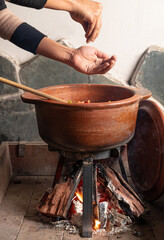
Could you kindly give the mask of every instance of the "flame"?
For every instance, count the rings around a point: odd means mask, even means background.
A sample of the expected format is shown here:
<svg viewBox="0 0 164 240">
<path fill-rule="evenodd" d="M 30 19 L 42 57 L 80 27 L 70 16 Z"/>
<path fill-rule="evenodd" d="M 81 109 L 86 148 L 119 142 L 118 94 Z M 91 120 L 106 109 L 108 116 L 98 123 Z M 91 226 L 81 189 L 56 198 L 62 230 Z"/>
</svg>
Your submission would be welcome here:
<svg viewBox="0 0 164 240">
<path fill-rule="evenodd" d="M 75 193 L 76 196 L 81 203 L 83 203 L 83 193 L 77 189 Z"/>
<path fill-rule="evenodd" d="M 96 220 L 95 218 L 94 223 L 93 229 L 95 230 L 100 229 L 101 223 L 97 218 Z"/>
<path fill-rule="evenodd" d="M 78 187 L 76 191 L 75 192 L 75 198 L 78 199 L 82 204 L 83 202 L 83 192 L 81 188 L 80 187 L 82 186 Z M 98 219 L 94 219 L 93 224 L 93 229 L 96 230 L 100 229 L 101 225 L 101 223 Z M 92 203 L 95 204 L 95 202 Z"/>
</svg>

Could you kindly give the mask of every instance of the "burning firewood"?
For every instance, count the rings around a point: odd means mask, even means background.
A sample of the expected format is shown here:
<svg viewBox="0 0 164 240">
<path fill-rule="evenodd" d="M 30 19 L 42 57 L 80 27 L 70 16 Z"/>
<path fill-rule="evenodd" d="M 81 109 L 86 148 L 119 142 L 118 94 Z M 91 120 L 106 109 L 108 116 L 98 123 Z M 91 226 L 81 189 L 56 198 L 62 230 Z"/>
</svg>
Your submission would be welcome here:
<svg viewBox="0 0 164 240">
<path fill-rule="evenodd" d="M 76 175 L 74 179 L 70 177 L 68 177 L 66 181 L 56 184 L 54 188 L 49 192 L 45 192 L 44 196 L 42 197 L 37 206 L 38 211 L 48 216 L 66 218 L 71 204 L 72 199 L 76 190 L 82 175 L 82 168 L 80 168 Z"/>
<path fill-rule="evenodd" d="M 103 163 L 94 164 L 93 185 L 93 195 L 92 199 L 93 207 L 93 221 L 92 225 L 94 230 L 99 229 L 100 227 L 106 231 L 111 231 L 112 228 L 122 226 L 129 224 L 132 220 L 141 215 L 144 211 L 144 206 L 142 202 L 133 190 L 121 176 L 119 173 L 114 170 Z M 70 222 L 78 226 L 82 224 L 83 206 L 83 181 L 82 176 L 83 170 L 80 164 L 78 171 L 74 171 L 68 175 L 66 181 L 57 183 L 54 187 L 50 192 L 46 192 L 42 198 L 36 208 L 42 213 L 47 216 L 64 218 L 65 219 L 70 219 Z"/>
<path fill-rule="evenodd" d="M 98 178 L 102 178 L 106 181 L 103 182 L 104 186 L 106 186 L 106 191 L 108 194 L 110 199 L 111 204 L 117 206 L 118 204 L 120 208 L 128 215 L 133 219 L 140 216 L 144 211 L 144 205 L 142 202 L 133 190 L 126 182 L 121 176 L 120 174 L 111 168 L 107 166 L 101 165 L 103 164 L 98 164 L 99 173 L 101 177 Z"/>
<path fill-rule="evenodd" d="M 43 198 L 45 201 L 44 203 L 43 200 L 39 203 L 37 207 L 40 212 L 46 214 L 54 216 L 59 216 L 61 213 L 62 209 L 65 205 L 69 196 L 71 191 L 72 183 L 70 178 L 67 178 L 69 179 L 65 182 L 60 183 L 55 185 L 55 186 L 52 192 L 50 192 L 47 196 L 47 192 L 46 195 L 45 194 Z"/>
</svg>

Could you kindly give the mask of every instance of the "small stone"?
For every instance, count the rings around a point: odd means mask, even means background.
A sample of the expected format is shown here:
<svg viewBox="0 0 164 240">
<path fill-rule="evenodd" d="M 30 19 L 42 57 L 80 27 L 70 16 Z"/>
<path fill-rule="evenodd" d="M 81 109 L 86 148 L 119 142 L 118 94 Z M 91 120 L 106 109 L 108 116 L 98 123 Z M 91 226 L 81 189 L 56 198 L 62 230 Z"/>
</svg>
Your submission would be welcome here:
<svg viewBox="0 0 164 240">
<path fill-rule="evenodd" d="M 133 235 L 137 237 L 143 237 L 143 234 L 140 232 L 133 230 L 132 232 L 132 236 Z"/>
</svg>

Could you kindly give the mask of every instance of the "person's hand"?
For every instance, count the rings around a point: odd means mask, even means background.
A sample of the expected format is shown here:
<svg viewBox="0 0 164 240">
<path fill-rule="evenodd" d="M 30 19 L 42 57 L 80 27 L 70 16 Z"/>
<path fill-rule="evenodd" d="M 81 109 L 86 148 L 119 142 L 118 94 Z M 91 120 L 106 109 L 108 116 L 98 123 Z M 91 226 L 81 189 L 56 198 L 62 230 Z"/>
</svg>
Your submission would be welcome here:
<svg viewBox="0 0 164 240">
<path fill-rule="evenodd" d="M 70 66 L 79 72 L 89 75 L 96 74 L 104 74 L 111 69 L 114 65 L 116 61 L 116 57 L 114 56 L 111 57 L 93 47 L 89 46 L 83 46 L 77 49 L 71 48 L 68 47 L 60 44 L 47 37 L 44 37 L 40 43 L 37 49 L 36 53 L 49 58 L 62 62 Z"/>
<path fill-rule="evenodd" d="M 58 10 L 63 10 L 69 12 L 73 20 L 79 23 L 83 26 L 87 43 L 91 42 L 89 41 L 94 41 L 98 36 L 99 35 L 102 23 L 101 15 L 102 13 L 102 5 L 101 3 L 90 0 L 47 0 L 47 1 L 44 7 L 47 8 Z"/>
<path fill-rule="evenodd" d="M 86 41 L 88 44 L 91 40 L 93 42 L 98 36 L 99 35 L 102 23 L 101 15 L 102 13 L 102 4 L 94 1 L 88 0 L 76 0 L 72 10 L 71 10 L 70 14 L 73 20 L 80 23 L 83 27 L 85 32 Z"/>
<path fill-rule="evenodd" d="M 104 74 L 110 70 L 114 65 L 116 61 L 116 57 L 114 56 L 111 57 L 104 53 L 100 51 L 93 47 L 85 46 L 83 46 L 79 48 L 74 50 L 72 56 L 71 54 L 69 65 L 79 72 L 89 75 L 96 74 Z"/>
</svg>

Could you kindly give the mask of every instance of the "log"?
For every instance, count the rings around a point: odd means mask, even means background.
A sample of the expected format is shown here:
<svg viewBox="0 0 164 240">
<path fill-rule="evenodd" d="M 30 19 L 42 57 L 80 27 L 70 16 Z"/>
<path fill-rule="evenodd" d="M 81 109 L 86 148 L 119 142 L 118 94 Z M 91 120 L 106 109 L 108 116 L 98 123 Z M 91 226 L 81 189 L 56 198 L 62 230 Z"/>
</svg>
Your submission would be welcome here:
<svg viewBox="0 0 164 240">
<path fill-rule="evenodd" d="M 63 202 L 67 195 L 67 191 L 69 195 L 70 189 L 71 184 L 72 186 L 71 180 L 69 177 L 66 182 L 59 183 L 55 185 L 54 189 L 47 196 L 47 192 L 45 193 L 40 202 L 37 206 L 37 209 L 42 213 L 53 216 L 58 216 L 58 212 L 60 212 L 61 207 L 62 209 Z M 46 197 L 45 199 L 45 195 L 46 193 Z"/>
<path fill-rule="evenodd" d="M 118 200 L 113 193 L 107 186 L 107 184 L 104 180 L 100 175 L 99 173 L 98 178 L 98 182 L 104 187 L 104 191 L 106 192 L 108 196 L 108 200 L 107 200 L 111 208 L 118 209 L 120 208 L 119 202 Z"/>
<path fill-rule="evenodd" d="M 79 183 L 82 176 L 82 167 L 81 167 L 74 178 L 68 177 L 66 181 L 56 184 L 54 188 L 50 191 L 48 192 L 47 190 L 39 202 L 36 207 L 39 212 L 43 214 L 54 218 L 57 217 L 63 218 L 66 219 L 71 203 L 73 197 Z"/>
<path fill-rule="evenodd" d="M 132 189 L 121 176 L 121 175 L 111 168 L 105 165 L 99 164 L 98 165 L 99 173 L 101 177 L 98 178 L 102 178 L 106 181 L 104 183 L 108 190 L 109 197 L 111 194 L 115 196 L 115 198 L 119 204 L 120 208 L 129 216 L 133 219 L 140 216 L 144 211 L 144 205 L 142 202 Z M 115 200 L 113 199 L 111 202 L 112 202 Z M 116 202 L 112 203 L 115 204 L 116 204 Z"/>
</svg>

